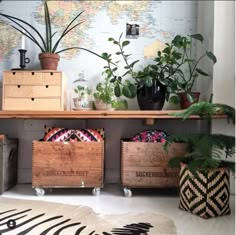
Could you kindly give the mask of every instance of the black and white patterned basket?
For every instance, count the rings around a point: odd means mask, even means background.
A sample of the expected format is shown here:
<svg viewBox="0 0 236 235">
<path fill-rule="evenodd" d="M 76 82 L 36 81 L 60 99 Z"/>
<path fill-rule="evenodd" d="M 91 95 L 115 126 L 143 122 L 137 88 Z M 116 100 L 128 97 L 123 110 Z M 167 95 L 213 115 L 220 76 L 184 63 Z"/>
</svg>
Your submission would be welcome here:
<svg viewBox="0 0 236 235">
<path fill-rule="evenodd" d="M 179 208 L 183 210 L 187 211 L 206 219 L 230 214 L 230 208 L 229 203 L 230 193 L 229 174 L 229 170 L 226 168 L 220 168 L 214 171 L 202 172 L 197 172 L 197 176 L 193 176 L 189 170 L 186 164 L 181 164 L 180 177 L 180 201 Z"/>
</svg>

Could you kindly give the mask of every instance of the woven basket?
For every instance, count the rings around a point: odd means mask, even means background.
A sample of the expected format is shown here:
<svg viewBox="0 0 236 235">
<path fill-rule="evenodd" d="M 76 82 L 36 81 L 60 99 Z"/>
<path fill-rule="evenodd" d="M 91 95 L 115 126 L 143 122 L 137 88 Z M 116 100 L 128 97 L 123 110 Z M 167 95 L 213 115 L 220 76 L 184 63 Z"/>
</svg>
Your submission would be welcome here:
<svg viewBox="0 0 236 235">
<path fill-rule="evenodd" d="M 186 164 L 181 163 L 180 176 L 180 201 L 179 208 L 183 210 L 187 211 L 206 219 L 230 214 L 229 200 L 230 196 L 229 174 L 229 170 L 226 168 L 220 168 L 214 171 L 202 172 L 197 172 L 197 176 L 193 176 L 189 170 Z"/>
</svg>

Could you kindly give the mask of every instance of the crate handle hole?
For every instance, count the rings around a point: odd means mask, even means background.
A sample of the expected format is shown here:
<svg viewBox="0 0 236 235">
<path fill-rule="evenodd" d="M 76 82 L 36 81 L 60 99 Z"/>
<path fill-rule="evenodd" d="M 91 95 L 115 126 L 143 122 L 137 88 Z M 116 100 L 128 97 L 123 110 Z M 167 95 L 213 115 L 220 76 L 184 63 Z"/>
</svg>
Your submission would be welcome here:
<svg viewBox="0 0 236 235">
<path fill-rule="evenodd" d="M 32 72 L 32 76 L 33 75 L 36 73 Z"/>
<path fill-rule="evenodd" d="M 31 98 L 32 101 L 34 101 L 34 98 Z"/>
<path fill-rule="evenodd" d="M 53 74 L 53 72 L 50 72 L 51 77 Z"/>
<path fill-rule="evenodd" d="M 15 72 L 13 72 L 13 75 L 15 75 Z"/>
</svg>

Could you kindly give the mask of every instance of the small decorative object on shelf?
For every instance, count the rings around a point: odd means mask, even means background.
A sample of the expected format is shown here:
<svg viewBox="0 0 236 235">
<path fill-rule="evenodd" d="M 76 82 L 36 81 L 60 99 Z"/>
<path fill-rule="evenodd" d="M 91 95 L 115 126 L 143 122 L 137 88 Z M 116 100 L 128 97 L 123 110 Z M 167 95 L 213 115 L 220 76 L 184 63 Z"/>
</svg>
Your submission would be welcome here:
<svg viewBox="0 0 236 235">
<path fill-rule="evenodd" d="M 10 70 L 24 70 L 26 66 L 26 63 L 27 65 L 30 61 L 30 59 L 28 58 L 26 58 L 26 54 L 27 50 L 23 49 L 20 49 L 18 50 L 20 54 L 20 68 L 13 68 Z"/>
<path fill-rule="evenodd" d="M 20 52 L 20 68 L 23 69 L 24 69 L 26 65 L 24 64 L 28 64 L 30 61 L 30 59 L 25 57 L 25 55 L 27 51 L 28 50 L 22 49 L 17 50 Z"/>
<path fill-rule="evenodd" d="M 88 82 L 85 78 L 85 76 L 83 72 L 82 71 L 79 75 L 79 78 L 72 83 L 71 96 L 71 109 L 74 110 L 91 110 L 92 108 L 92 89 L 89 87 Z"/>
</svg>

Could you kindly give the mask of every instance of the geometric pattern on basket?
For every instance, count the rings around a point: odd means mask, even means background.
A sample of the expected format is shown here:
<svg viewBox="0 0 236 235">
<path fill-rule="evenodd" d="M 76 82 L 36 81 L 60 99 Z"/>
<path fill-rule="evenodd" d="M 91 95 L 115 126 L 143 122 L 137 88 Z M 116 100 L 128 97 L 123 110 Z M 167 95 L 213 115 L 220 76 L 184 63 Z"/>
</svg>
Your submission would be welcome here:
<svg viewBox="0 0 236 235">
<path fill-rule="evenodd" d="M 197 176 L 193 176 L 192 174 L 184 164 L 181 164 L 180 177 L 180 199 L 179 208 L 183 210 L 187 211 L 206 219 L 230 214 L 229 197 L 230 199 L 229 171 L 229 170 L 225 168 L 221 168 L 214 171 L 202 172 L 197 172 Z"/>
<path fill-rule="evenodd" d="M 104 129 L 81 129 L 79 130 L 75 129 L 61 128 L 57 127 L 53 127 L 51 128 L 47 128 L 46 131 L 44 138 L 44 141 L 61 142 L 68 141 L 73 142 L 77 141 L 82 142 L 86 142 L 95 141 L 100 142 L 104 140 Z"/>
</svg>

